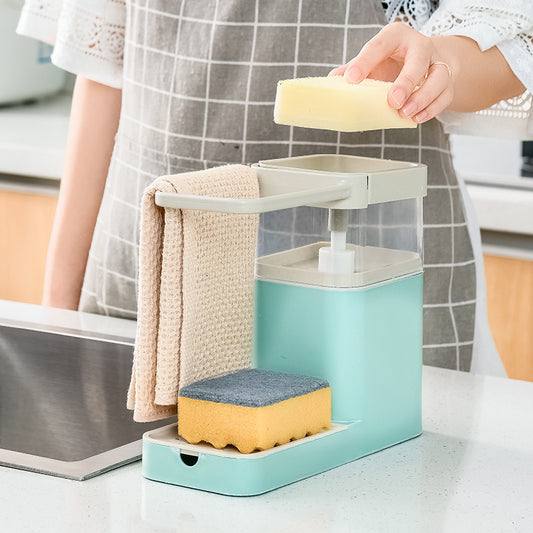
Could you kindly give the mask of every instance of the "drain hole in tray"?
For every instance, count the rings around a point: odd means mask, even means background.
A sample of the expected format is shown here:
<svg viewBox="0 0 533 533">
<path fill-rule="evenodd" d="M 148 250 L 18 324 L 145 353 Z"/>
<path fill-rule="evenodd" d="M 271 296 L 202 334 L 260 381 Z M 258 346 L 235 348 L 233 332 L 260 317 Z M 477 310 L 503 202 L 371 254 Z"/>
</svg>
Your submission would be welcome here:
<svg viewBox="0 0 533 533">
<path fill-rule="evenodd" d="M 180 457 L 183 463 L 187 466 L 195 466 L 198 461 L 198 455 L 191 455 L 184 453 L 180 453 Z"/>
</svg>

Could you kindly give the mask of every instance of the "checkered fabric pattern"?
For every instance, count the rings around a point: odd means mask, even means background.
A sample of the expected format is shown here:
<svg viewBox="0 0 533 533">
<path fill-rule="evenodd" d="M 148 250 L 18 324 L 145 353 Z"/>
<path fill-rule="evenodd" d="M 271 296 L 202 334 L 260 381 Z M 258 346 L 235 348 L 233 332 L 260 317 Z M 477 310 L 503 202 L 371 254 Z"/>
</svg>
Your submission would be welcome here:
<svg viewBox="0 0 533 533">
<path fill-rule="evenodd" d="M 326 75 L 330 69 L 352 57 L 387 22 L 381 2 L 367 0 L 133 0 L 127 4 L 124 58 L 122 113 L 106 189 L 93 240 L 80 305 L 81 310 L 131 318 L 136 317 L 139 206 L 144 188 L 158 176 L 202 169 L 228 163 L 252 163 L 259 160 L 316 153 L 337 153 L 420 162 L 429 165 L 429 193 L 424 205 L 425 271 L 424 294 L 424 362 L 438 366 L 468 370 L 471 362 L 475 314 L 475 265 L 459 187 L 452 165 L 448 141 L 436 119 L 414 130 L 391 130 L 360 133 L 340 133 L 274 125 L 272 118 L 277 79 Z M 326 210 L 300 208 L 262 215 L 259 244 L 261 254 L 313 242 L 327 235 Z M 383 232 L 383 219 L 375 222 L 377 230 Z"/>
</svg>

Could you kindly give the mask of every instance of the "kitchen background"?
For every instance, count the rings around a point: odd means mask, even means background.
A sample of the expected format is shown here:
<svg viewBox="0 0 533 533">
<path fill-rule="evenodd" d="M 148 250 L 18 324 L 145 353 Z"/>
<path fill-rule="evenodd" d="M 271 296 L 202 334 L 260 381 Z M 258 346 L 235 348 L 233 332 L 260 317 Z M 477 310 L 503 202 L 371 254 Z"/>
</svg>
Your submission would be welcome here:
<svg viewBox="0 0 533 533">
<path fill-rule="evenodd" d="M 46 252 L 52 226 L 64 158 L 73 81 L 73 76 L 61 71 L 49 63 L 49 47 L 32 40 L 18 36 L 14 32 L 18 18 L 19 0 L 0 0 L 0 299 L 39 304 L 41 298 Z M 464 136 L 452 136 L 451 140 L 457 171 L 464 179 L 472 199 L 481 229 L 486 271 L 489 321 L 496 344 L 509 377 L 533 381 L 533 143 L 502 139 Z"/>
</svg>

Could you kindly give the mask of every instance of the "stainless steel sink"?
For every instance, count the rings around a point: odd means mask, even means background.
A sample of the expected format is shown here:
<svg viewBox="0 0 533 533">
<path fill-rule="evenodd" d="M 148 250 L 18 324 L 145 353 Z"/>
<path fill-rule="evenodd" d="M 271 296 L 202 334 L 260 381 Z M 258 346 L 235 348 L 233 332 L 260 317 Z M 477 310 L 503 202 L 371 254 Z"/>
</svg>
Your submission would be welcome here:
<svg viewBox="0 0 533 533">
<path fill-rule="evenodd" d="M 32 324 L 4 324 L 0 328 L 0 465 L 30 470 L 48 474 L 82 480 L 138 459 L 141 452 L 141 436 L 146 431 L 170 423 L 173 419 L 146 424 L 134 423 L 131 411 L 126 410 L 126 396 L 130 378 L 133 347 L 132 339 L 100 335 L 90 338 L 82 332 L 68 330 L 38 331 Z"/>
</svg>

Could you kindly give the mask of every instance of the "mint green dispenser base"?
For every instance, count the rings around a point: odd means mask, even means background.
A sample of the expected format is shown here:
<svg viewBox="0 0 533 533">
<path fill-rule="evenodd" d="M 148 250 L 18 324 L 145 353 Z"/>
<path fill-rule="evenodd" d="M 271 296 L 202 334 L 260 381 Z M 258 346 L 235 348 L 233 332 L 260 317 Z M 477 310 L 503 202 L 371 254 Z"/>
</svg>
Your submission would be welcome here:
<svg viewBox="0 0 533 533">
<path fill-rule="evenodd" d="M 421 432 L 422 302 L 423 276 L 419 274 L 360 288 L 339 289 L 256 280 L 255 299 L 254 367 L 316 376 L 329 381 L 332 391 L 332 420 L 340 423 L 364 421 L 375 436 L 384 440 L 383 444 L 398 442 L 394 435 L 406 428 L 411 437 Z"/>
<path fill-rule="evenodd" d="M 332 419 L 336 424 L 330 432 L 305 438 L 267 451 L 245 455 L 237 452 L 224 454 L 208 446 L 194 446 L 179 440 L 174 425 L 147 433 L 143 438 L 143 475 L 149 479 L 234 496 L 257 495 L 333 468 L 417 436 L 421 433 L 422 313 L 422 273 L 364 288 L 333 289 L 262 280 L 256 280 L 256 294 L 254 367 L 316 376 L 329 380 L 332 390 Z"/>
</svg>

